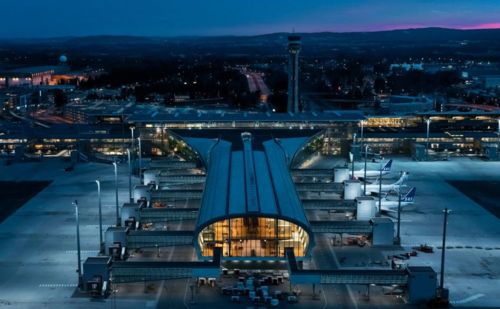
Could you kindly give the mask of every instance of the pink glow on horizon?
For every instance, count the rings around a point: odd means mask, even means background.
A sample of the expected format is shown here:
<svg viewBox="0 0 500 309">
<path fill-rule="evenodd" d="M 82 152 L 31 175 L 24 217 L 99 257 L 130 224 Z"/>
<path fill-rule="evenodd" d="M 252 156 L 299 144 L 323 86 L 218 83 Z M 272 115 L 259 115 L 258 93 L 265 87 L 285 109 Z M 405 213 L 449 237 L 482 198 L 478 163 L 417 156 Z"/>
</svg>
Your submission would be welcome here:
<svg viewBox="0 0 500 309">
<path fill-rule="evenodd" d="M 463 26 L 457 27 L 460 29 L 465 29 L 463 30 L 470 29 L 500 29 L 500 23 L 486 23 L 484 24 L 475 25 L 469 26 Z"/>
<path fill-rule="evenodd" d="M 439 25 L 417 24 L 404 24 L 382 25 L 374 25 L 365 27 L 361 27 L 356 29 L 352 31 L 370 31 L 368 32 L 377 31 L 384 31 L 397 30 L 414 29 L 434 27 L 454 29 L 467 30 L 492 29 L 500 29 L 500 23 L 483 23 L 485 24 L 469 25 L 458 26 L 450 25 Z"/>
<path fill-rule="evenodd" d="M 330 27 L 312 27 L 304 32 L 307 32 L 371 32 L 412 29 L 419 29 L 433 27 L 452 29 L 465 30 L 495 29 L 500 29 L 500 23 L 488 23 L 473 25 L 455 25 L 433 24 L 423 24 L 415 23 L 413 24 L 409 23 L 407 24 L 388 24 L 384 25 L 380 24 L 352 27 L 346 26 L 337 26 L 334 30 Z M 279 29 L 275 31 L 281 31 Z"/>
</svg>

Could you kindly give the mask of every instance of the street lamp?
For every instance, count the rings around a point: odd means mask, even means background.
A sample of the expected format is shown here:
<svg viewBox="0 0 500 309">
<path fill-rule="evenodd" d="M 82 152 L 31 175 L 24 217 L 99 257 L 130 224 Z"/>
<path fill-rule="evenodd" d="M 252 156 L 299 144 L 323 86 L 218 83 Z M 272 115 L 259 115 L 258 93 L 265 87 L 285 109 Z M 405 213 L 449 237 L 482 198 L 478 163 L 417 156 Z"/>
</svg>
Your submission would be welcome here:
<svg viewBox="0 0 500 309">
<path fill-rule="evenodd" d="M 133 150 L 134 146 L 134 132 L 135 128 L 136 127 L 132 126 L 129 128 L 131 132 L 131 147 Z"/>
<path fill-rule="evenodd" d="M 101 195 L 101 191 L 100 180 L 95 180 L 96 184 L 97 184 L 98 194 L 98 198 L 99 218 L 99 238 L 100 236 L 99 249 L 101 254 L 104 253 L 103 239 L 102 226 L 102 208 Z"/>
<path fill-rule="evenodd" d="M 77 246 L 77 253 L 78 265 L 77 269 L 78 277 L 78 288 L 82 288 L 83 286 L 83 282 L 81 264 L 81 257 L 80 240 L 79 221 L 79 217 L 78 204 L 77 200 L 73 200 L 75 201 L 72 203 L 75 207 L 76 228 Z"/>
<path fill-rule="evenodd" d="M 498 132 L 497 131 L 498 138 L 498 148 L 500 148 L 500 117 L 498 120 L 497 118 L 498 126 L 497 128 Z"/>
<path fill-rule="evenodd" d="M 426 138 L 426 158 L 428 161 L 428 153 L 429 149 L 428 151 L 429 143 L 429 132 L 431 120 L 431 118 L 428 118 L 425 120 L 427 125 Z"/>
<path fill-rule="evenodd" d="M 363 140 L 364 134 L 364 122 L 366 121 L 362 120 L 360 122 L 361 126 L 360 139 L 360 143 L 362 143 L 365 141 Z"/>
<path fill-rule="evenodd" d="M 379 212 L 381 208 L 382 192 L 382 185 L 383 169 L 383 165 L 381 160 L 380 167 L 379 184 Z"/>
<path fill-rule="evenodd" d="M 399 184 L 398 193 L 398 201 L 397 220 L 397 234 L 395 243 L 398 245 L 402 244 L 401 243 L 400 234 L 401 213 L 401 189 L 402 183 Z"/>
<path fill-rule="evenodd" d="M 444 289 L 444 280 L 445 254 L 446 238 L 447 222 L 448 216 L 451 211 L 452 210 L 448 210 L 448 208 L 443 209 L 444 217 L 443 228 L 442 249 L 441 260 L 441 264 L 440 281 L 439 296 L 443 297 Z"/>
<path fill-rule="evenodd" d="M 139 137 L 137 138 L 138 142 L 138 146 L 139 162 L 139 177 L 141 183 L 142 181 L 142 153 L 141 142 L 141 138 Z"/>
<path fill-rule="evenodd" d="M 368 145 L 365 145 L 365 153 L 364 170 L 364 180 L 363 178 L 364 186 L 364 194 L 366 197 L 366 185 L 367 169 L 367 165 L 368 149 Z"/>
<path fill-rule="evenodd" d="M 351 165 L 351 179 L 354 179 L 354 156 L 352 152 L 350 152 L 349 155 L 350 155 Z"/>
<path fill-rule="evenodd" d="M 135 146 L 134 143 L 135 138 L 134 133 L 135 128 L 136 127 L 132 126 L 129 128 L 131 132 L 131 136 L 130 143 L 131 143 L 130 148 L 132 153 L 130 154 L 133 155 L 134 151 L 135 148 L 133 147 Z M 135 157 L 131 157 L 131 160 L 135 159 L 133 158 Z"/>
<path fill-rule="evenodd" d="M 166 127 L 162 127 L 161 129 L 162 135 L 161 140 L 162 138 L 162 144 L 165 149 L 165 145 L 167 144 L 166 137 L 167 139 Z"/>
<path fill-rule="evenodd" d="M 115 185 L 115 191 L 116 209 L 116 226 L 121 226 L 121 221 L 119 217 L 119 211 L 118 192 L 118 184 L 117 167 L 117 163 L 115 162 L 113 162 L 114 169 Z"/>
<path fill-rule="evenodd" d="M 127 148 L 127 156 L 128 160 L 129 178 L 129 199 L 131 203 L 132 201 L 132 174 L 131 157 L 131 152 L 129 148 Z"/>
</svg>

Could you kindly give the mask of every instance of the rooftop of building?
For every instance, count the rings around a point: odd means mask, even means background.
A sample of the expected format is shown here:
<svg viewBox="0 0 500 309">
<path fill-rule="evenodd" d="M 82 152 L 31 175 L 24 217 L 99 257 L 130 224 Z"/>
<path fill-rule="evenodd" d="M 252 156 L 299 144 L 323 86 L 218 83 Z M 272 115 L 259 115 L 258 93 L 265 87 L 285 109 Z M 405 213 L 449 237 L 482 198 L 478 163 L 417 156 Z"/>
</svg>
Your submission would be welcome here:
<svg viewBox="0 0 500 309">
<path fill-rule="evenodd" d="M 156 110 L 150 111 L 146 110 L 136 112 L 128 118 L 128 123 L 147 123 L 203 121 L 235 121 L 239 122 L 244 121 L 259 121 L 263 122 L 270 121 L 285 121 L 318 122 L 337 122 L 342 121 L 346 122 L 359 121 L 365 119 L 361 112 L 357 111 L 331 111 L 319 113 L 313 112 L 306 112 L 293 114 L 289 113 L 253 112 L 220 110 L 208 111 L 203 111 L 191 109 L 167 109 L 165 110 Z"/>
</svg>

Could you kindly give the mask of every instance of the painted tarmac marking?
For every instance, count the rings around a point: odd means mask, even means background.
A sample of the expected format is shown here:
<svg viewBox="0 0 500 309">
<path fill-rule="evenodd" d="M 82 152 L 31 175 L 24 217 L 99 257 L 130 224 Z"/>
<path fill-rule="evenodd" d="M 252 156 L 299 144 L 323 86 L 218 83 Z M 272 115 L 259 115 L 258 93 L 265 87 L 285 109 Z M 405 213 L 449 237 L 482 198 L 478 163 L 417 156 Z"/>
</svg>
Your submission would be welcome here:
<svg viewBox="0 0 500 309">
<path fill-rule="evenodd" d="M 39 288 L 64 288 L 69 287 L 74 288 L 72 287 L 76 287 L 79 285 L 72 283 L 41 283 L 43 284 L 39 284 Z"/>
<path fill-rule="evenodd" d="M 99 227 L 99 225 L 97 224 L 80 224 L 80 226 L 89 227 Z M 114 227 L 116 225 L 110 224 L 103 224 L 103 230 L 104 230 L 110 227 Z"/>
<path fill-rule="evenodd" d="M 450 303 L 455 304 L 462 304 L 473 301 L 480 298 L 485 296 L 485 294 L 477 294 L 473 295 L 464 299 L 456 301 L 450 301 Z"/>
<path fill-rule="evenodd" d="M 345 285 L 349 296 L 355 308 L 358 309 L 358 305 L 356 300 L 355 299 L 352 291 L 349 285 L 347 284 Z M 335 252 L 331 246 L 328 246 L 329 249 L 334 259 L 336 265 L 340 270 L 340 264 L 338 260 Z"/>
<path fill-rule="evenodd" d="M 98 251 L 96 250 L 81 250 L 79 251 L 83 254 L 93 254 L 97 255 L 98 253 Z M 76 254 L 77 252 L 77 250 L 66 250 L 65 253 L 68 254 Z"/>
<path fill-rule="evenodd" d="M 446 246 L 446 250 L 454 250 L 452 249 L 461 250 L 485 250 L 489 251 L 494 250 L 500 250 L 500 247 L 488 247 L 476 246 L 462 245 L 459 245 L 455 246 Z M 403 247 L 409 247 L 413 248 L 416 247 L 420 247 L 420 245 L 402 244 Z M 440 250 L 442 249 L 442 246 L 434 246 L 435 249 Z"/>
</svg>

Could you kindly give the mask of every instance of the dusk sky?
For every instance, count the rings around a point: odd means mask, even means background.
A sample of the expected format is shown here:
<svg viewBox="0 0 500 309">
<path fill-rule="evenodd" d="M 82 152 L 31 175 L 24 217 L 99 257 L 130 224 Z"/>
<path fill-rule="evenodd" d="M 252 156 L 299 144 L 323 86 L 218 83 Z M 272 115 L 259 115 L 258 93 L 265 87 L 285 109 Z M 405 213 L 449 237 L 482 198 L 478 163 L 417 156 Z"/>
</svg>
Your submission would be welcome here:
<svg viewBox="0 0 500 309">
<path fill-rule="evenodd" d="M 445 27 L 465 29 L 476 28 L 500 28 L 500 0 L 250 0 L 124 0 L 25 0 L 7 1 L 1 1 L 0 37 L 12 38 L 98 35 L 103 34 L 161 36 L 241 34 L 247 35 L 277 32 L 304 32 L 327 31 L 371 31 L 404 28 L 429 27 Z"/>
</svg>

